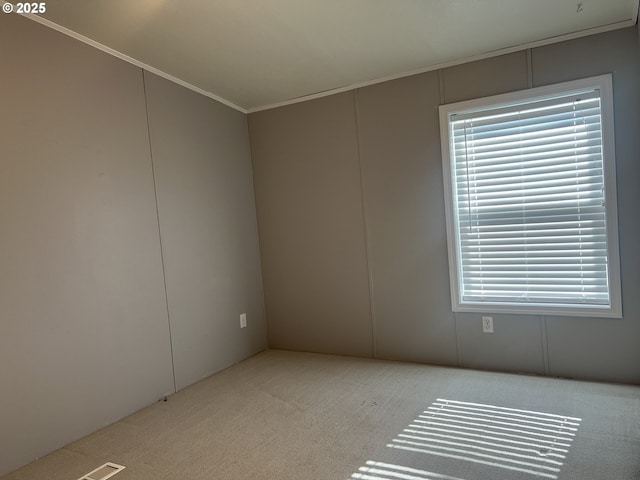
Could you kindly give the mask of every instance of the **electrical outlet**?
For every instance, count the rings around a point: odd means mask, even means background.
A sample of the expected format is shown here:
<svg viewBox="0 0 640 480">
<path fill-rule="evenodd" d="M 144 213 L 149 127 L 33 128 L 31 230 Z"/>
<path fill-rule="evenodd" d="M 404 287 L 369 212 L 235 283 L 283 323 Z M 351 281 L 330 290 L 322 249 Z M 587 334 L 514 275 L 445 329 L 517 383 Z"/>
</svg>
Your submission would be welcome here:
<svg viewBox="0 0 640 480">
<path fill-rule="evenodd" d="M 482 329 L 483 333 L 494 333 L 493 318 L 494 317 L 488 316 L 482 316 Z"/>
<path fill-rule="evenodd" d="M 242 313 L 241 315 L 240 313 L 240 328 L 246 328 L 247 326 L 247 318 L 246 313 Z"/>
</svg>

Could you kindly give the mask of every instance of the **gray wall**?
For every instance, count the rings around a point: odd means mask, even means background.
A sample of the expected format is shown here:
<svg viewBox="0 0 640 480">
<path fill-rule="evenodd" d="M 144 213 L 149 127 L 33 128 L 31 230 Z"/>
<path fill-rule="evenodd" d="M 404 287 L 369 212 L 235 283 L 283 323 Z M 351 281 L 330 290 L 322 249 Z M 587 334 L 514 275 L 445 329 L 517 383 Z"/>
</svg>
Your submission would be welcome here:
<svg viewBox="0 0 640 480">
<path fill-rule="evenodd" d="M 266 331 L 263 312 L 262 288 L 252 172 L 246 115 L 154 75 L 145 73 L 151 138 L 158 207 L 177 388 L 184 387 L 265 348 Z M 239 329 L 239 316 L 247 312 L 247 329 Z"/>
<path fill-rule="evenodd" d="M 640 60 L 637 29 L 633 27 L 409 77 L 303 103 L 250 114 L 249 121 L 255 179 L 269 344 L 275 347 L 377 357 L 480 368 L 622 382 L 640 383 L 640 254 L 638 250 L 640 190 L 636 187 L 640 173 Z M 439 130 L 437 105 L 610 72 L 614 72 L 616 139 L 624 319 L 544 317 L 535 315 L 494 315 L 495 334 L 482 334 L 480 314 L 452 314 L 450 302 Z"/>
<path fill-rule="evenodd" d="M 246 116 L 150 75 L 146 79 L 146 94 L 142 70 L 17 15 L 4 15 L 0 21 L 0 45 L 12 47 L 0 49 L 0 322 L 0 476 L 175 391 L 173 368 L 179 388 L 265 348 L 260 270 Z M 249 328 L 240 331 L 238 314 L 248 312 Z M 167 281 L 165 296 L 163 262 Z M 150 149 L 149 129 L 154 143 Z"/>
<path fill-rule="evenodd" d="M 640 379 L 640 298 L 640 255 L 636 247 L 640 221 L 634 209 L 640 204 L 639 177 L 640 81 L 638 33 L 632 28 L 415 76 L 313 101 L 250 115 L 253 178 L 245 116 L 19 16 L 11 14 L 0 21 L 0 56 L 0 349 L 0 475 L 266 347 L 252 180 L 257 202 L 270 345 L 274 347 L 638 383 Z M 494 335 L 481 335 L 479 315 L 455 315 L 450 311 L 437 105 L 441 103 L 614 71 L 624 318 L 619 320 L 496 315 Z M 238 329 L 238 314 L 248 313 L 248 329 Z"/>
<path fill-rule="evenodd" d="M 359 167 L 356 120 L 353 104 L 353 92 L 344 94 L 327 97 L 317 102 L 304 103 L 251 116 L 251 135 L 257 210 L 262 221 L 260 235 L 266 310 L 270 312 L 268 328 L 270 348 L 285 348 L 364 356 L 372 355 L 372 336 L 367 267 Z"/>
</svg>

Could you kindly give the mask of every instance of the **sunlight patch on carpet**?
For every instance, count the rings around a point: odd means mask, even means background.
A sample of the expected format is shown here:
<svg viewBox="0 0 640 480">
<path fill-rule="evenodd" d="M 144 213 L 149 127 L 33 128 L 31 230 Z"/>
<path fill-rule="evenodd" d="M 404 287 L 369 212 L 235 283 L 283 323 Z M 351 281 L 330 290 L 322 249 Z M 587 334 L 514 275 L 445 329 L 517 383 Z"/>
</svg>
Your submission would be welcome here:
<svg viewBox="0 0 640 480">
<path fill-rule="evenodd" d="M 367 461 L 365 466 L 359 468 L 358 472 L 351 475 L 351 479 L 364 480 L 464 480 L 457 477 L 453 477 L 404 466 L 380 462 L 371 461 Z"/>
<path fill-rule="evenodd" d="M 396 449 L 437 456 L 520 472 L 546 478 L 557 479 L 581 422 L 580 418 L 506 407 L 444 399 L 438 399 L 386 446 Z"/>
</svg>

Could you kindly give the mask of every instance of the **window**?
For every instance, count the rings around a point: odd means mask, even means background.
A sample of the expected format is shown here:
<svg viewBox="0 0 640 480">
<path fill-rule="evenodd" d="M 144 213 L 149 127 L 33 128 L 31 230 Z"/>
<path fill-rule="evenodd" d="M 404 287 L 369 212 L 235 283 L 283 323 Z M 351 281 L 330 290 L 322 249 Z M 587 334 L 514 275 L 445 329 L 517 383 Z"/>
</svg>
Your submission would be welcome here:
<svg viewBox="0 0 640 480">
<path fill-rule="evenodd" d="M 622 314 L 619 274 L 611 75 L 607 75 L 486 98 L 440 106 L 452 303 L 453 311 L 522 313 L 616 317 Z"/>
</svg>

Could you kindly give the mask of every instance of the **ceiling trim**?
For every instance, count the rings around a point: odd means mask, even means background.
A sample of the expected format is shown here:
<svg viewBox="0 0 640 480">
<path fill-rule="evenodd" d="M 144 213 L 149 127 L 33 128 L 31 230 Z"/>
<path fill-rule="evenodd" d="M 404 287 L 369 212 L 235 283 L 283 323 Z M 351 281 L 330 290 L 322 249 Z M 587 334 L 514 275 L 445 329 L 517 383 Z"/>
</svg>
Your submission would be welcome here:
<svg viewBox="0 0 640 480">
<path fill-rule="evenodd" d="M 125 54 L 89 38 L 85 36 L 37 15 L 29 14 L 18 14 L 24 17 L 57 31 L 81 42 L 87 44 L 104 52 L 122 60 L 184 87 L 214 100 L 247 115 L 248 110 L 229 101 L 221 97 L 198 87 L 165 72 L 135 59 Z"/>
<path fill-rule="evenodd" d="M 163 71 L 142 62 L 123 53 L 51 21 L 38 15 L 30 14 L 19 14 L 22 16 L 84 43 L 115 57 L 218 102 L 242 113 L 248 114 L 312 100 L 402 78 L 462 64 L 485 59 L 582 37 L 606 32 L 636 25 L 639 16 L 640 0 L 636 0 L 632 19 L 552 37 L 537 41 L 513 46 L 427 67 L 373 79 L 283 101 L 256 107 L 245 108 Z"/>
<path fill-rule="evenodd" d="M 387 76 L 341 87 L 259 107 L 248 108 L 246 113 L 254 113 L 312 100 L 369 86 L 453 66 L 507 54 L 569 40 L 632 26 L 636 24 L 638 12 L 637 8 L 633 19 L 614 23 L 557 36 L 551 37 L 537 41 L 496 50 L 449 62 L 443 63 L 406 72 Z"/>
</svg>

